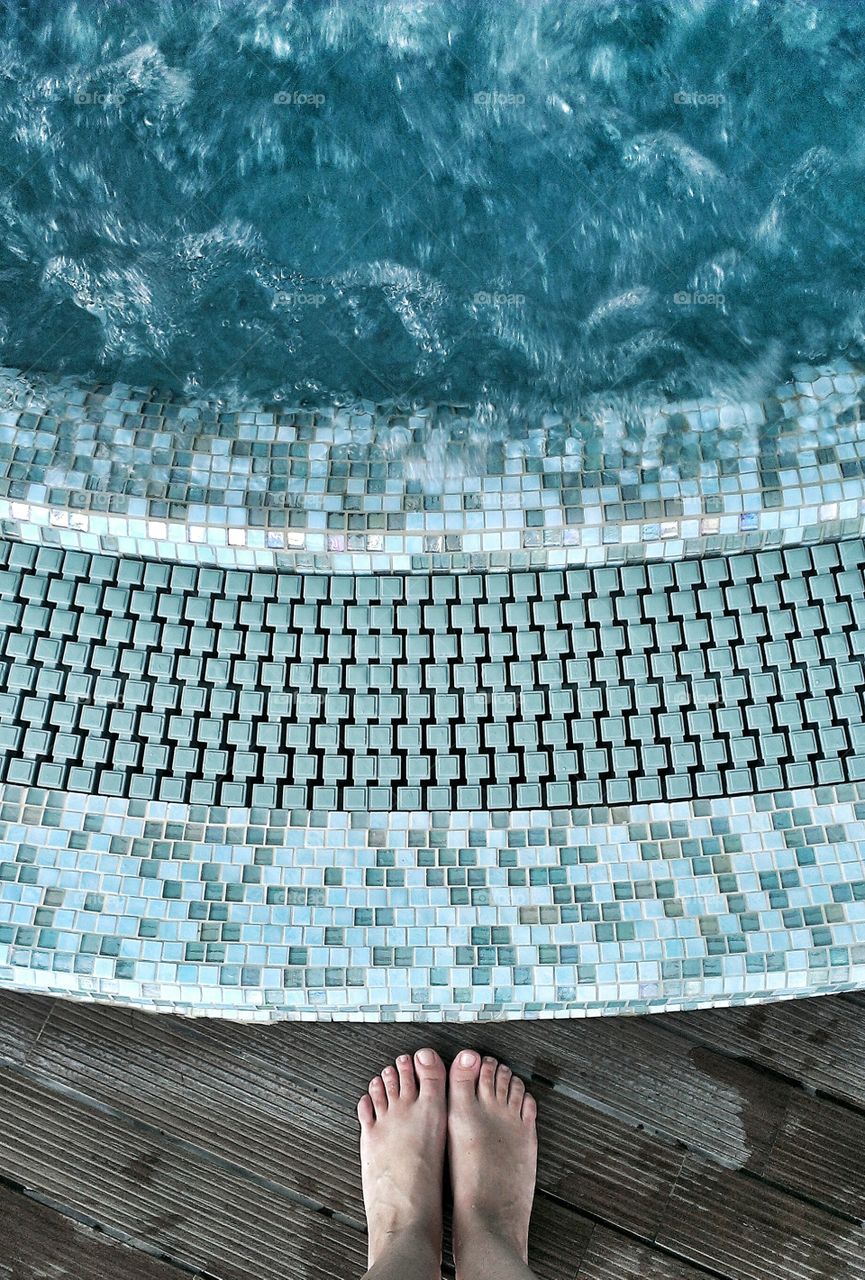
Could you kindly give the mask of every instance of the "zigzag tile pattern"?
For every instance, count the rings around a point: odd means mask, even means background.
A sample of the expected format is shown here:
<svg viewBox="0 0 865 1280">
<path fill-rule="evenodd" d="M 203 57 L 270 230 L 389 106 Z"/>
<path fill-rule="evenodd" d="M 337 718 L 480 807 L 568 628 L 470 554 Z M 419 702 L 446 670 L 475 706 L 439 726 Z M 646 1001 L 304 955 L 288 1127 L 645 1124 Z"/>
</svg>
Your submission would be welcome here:
<svg viewBox="0 0 865 1280">
<path fill-rule="evenodd" d="M 670 564 L 557 572 L 364 578 L 224 571 L 0 544 L 0 681 L 1 781 L 127 798 L 285 808 L 369 810 L 505 810 L 684 800 L 865 779 L 863 702 L 865 643 L 865 542 L 851 542 Z"/>
<path fill-rule="evenodd" d="M 553 1017 L 757 1001 L 865 986 L 865 376 L 841 361 L 836 368 L 797 370 L 792 382 L 758 405 L 671 405 L 645 417 L 641 466 L 591 431 L 553 420 L 480 458 L 468 425 L 452 414 L 440 470 L 420 467 L 442 413 L 244 411 L 171 403 L 156 392 L 18 379 L 0 409 L 0 984 L 154 1008 L 246 1018 L 351 1019 Z"/>
</svg>

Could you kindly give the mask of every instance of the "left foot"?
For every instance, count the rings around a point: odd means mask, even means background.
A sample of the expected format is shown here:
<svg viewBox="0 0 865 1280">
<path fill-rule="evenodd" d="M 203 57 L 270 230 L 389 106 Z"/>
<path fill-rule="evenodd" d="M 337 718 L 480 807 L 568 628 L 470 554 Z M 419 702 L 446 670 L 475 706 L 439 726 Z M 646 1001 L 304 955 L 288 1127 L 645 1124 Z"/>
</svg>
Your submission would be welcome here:
<svg viewBox="0 0 865 1280">
<path fill-rule="evenodd" d="M 429 1245 L 438 1259 L 441 1255 L 443 1162 L 447 1125 L 445 1091 L 446 1069 L 439 1055 L 433 1049 L 422 1049 L 413 1057 L 404 1054 L 371 1081 L 368 1092 L 359 1100 L 357 1112 L 361 1127 L 360 1145 L 363 1193 L 368 1225 L 370 1268 L 389 1247 L 417 1242 L 422 1246 Z"/>
</svg>

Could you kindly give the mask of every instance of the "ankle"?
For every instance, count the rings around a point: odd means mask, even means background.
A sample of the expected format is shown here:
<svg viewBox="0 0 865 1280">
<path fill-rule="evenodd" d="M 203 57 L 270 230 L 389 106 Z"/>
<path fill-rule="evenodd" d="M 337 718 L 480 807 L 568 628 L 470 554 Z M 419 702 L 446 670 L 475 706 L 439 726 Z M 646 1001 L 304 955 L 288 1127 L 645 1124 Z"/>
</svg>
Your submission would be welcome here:
<svg viewBox="0 0 865 1280">
<path fill-rule="evenodd" d="M 427 1223 L 418 1222 L 396 1226 L 390 1229 L 381 1229 L 370 1235 L 368 1247 L 369 1265 L 380 1264 L 385 1260 L 409 1259 L 418 1270 L 423 1271 L 429 1264 L 434 1267 L 440 1266 L 442 1251 L 441 1230 L 436 1234 Z"/>
<path fill-rule="evenodd" d="M 455 1209 L 453 1227 L 454 1253 L 458 1263 L 458 1272 L 473 1258 L 485 1258 L 517 1259 L 526 1266 L 528 1261 L 528 1237 L 514 1228 L 508 1220 L 502 1220 L 501 1216 L 481 1209 L 473 1208 L 469 1213 L 459 1214 Z"/>
</svg>

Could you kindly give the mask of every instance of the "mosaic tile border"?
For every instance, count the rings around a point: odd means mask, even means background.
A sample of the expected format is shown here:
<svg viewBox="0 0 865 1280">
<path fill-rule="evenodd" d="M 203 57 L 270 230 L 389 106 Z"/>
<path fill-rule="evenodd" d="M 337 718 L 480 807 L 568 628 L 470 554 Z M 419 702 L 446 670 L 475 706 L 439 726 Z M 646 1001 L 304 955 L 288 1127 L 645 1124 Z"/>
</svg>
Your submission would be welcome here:
<svg viewBox="0 0 865 1280">
<path fill-rule="evenodd" d="M 695 561 L 533 573 L 366 577 L 224 571 L 0 543 L 0 781 L 141 800 L 318 811 L 522 811 L 544 807 L 673 801 L 865 779 L 865 539 Z"/>
<path fill-rule="evenodd" d="M 547 1017 L 697 1007 L 850 989 L 865 985 L 865 783 L 685 804 L 497 814 L 301 815 L 266 810 L 215 812 L 206 806 L 150 805 L 11 787 L 0 787 L 0 984 L 189 1013 L 255 1018 L 460 1019 L 483 1017 Z"/>
<path fill-rule="evenodd" d="M 251 1005 L 203 1005 L 196 999 L 192 1004 L 170 997 L 143 996 L 134 984 L 121 984 L 108 980 L 90 980 L 53 974 L 47 976 L 39 971 L 19 967 L 10 970 L 12 979 L 0 975 L 0 988 L 81 1002 L 125 1007 L 147 1013 L 165 1013 L 185 1017 L 220 1018 L 242 1023 L 269 1024 L 281 1021 L 359 1023 L 433 1022 L 438 1023 L 524 1021 L 612 1016 L 643 1016 L 655 1013 L 695 1012 L 704 1009 L 748 1007 L 783 1001 L 860 991 L 865 987 L 865 974 L 860 966 L 854 966 L 851 980 L 811 986 L 791 983 L 755 992 L 735 991 L 719 997 L 693 998 L 667 998 L 606 1003 L 587 1001 L 572 1009 L 537 1009 L 528 1005 L 506 1011 L 497 1006 L 490 1009 L 446 1008 L 431 1013 L 413 1008 L 388 1009 L 377 1006 L 366 1009 L 285 1009 L 261 1008 Z M 132 994 L 120 991 L 128 986 Z"/>
<path fill-rule="evenodd" d="M 185 402 L 132 386 L 95 387 L 8 372 L 0 384 L 0 530 L 8 537 L 71 549 L 223 566 L 358 574 L 560 567 L 685 557 L 856 536 L 865 530 L 865 372 L 842 359 L 824 367 L 799 366 L 775 393 L 751 404 L 710 400 L 662 405 L 627 418 L 599 405 L 584 421 L 568 422 L 551 413 L 507 442 L 493 439 L 457 405 L 422 409 L 366 404 L 328 410 L 259 405 L 234 410 L 218 404 Z"/>
<path fill-rule="evenodd" d="M 243 411 L 167 401 L 152 392 L 11 379 L 0 419 L 0 785 L 0 986 L 226 1017 L 375 1020 L 563 1017 L 751 1002 L 865 987 L 865 372 L 843 363 L 806 370 L 758 405 L 667 405 L 634 428 L 645 465 L 631 468 L 616 423 L 566 424 L 551 417 L 518 440 L 481 449 L 470 423 L 454 409 L 404 414 L 376 405 L 329 413 L 271 408 Z"/>
</svg>

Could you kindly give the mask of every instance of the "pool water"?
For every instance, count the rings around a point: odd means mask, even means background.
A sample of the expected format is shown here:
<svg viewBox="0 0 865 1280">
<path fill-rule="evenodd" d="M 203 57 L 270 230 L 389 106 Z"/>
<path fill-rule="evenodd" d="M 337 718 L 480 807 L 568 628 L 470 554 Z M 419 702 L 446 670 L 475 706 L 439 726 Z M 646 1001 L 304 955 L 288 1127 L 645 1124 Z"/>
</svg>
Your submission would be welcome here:
<svg viewBox="0 0 865 1280">
<path fill-rule="evenodd" d="M 862 55 L 865 7 L 838 0 L 700 0 L 570 3 L 515 0 L 410 0 L 406 3 L 158 2 L 51 5 L 18 1 L 5 7 L 0 55 L 0 156 L 4 177 L 0 216 L 0 359 L 8 366 L 245 401 L 459 403 L 487 426 L 524 422 L 552 408 L 573 417 L 601 399 L 638 411 L 647 400 L 705 395 L 754 398 L 773 388 L 793 363 L 861 354 L 865 300 Z"/>
<path fill-rule="evenodd" d="M 861 58 L 865 7 L 837 2 L 283 4 L 10 3 L 0 46 L 0 281 L 0 987 L 237 1018 L 390 1020 L 564 1017 L 744 1003 L 865 987 L 865 393 Z"/>
</svg>

